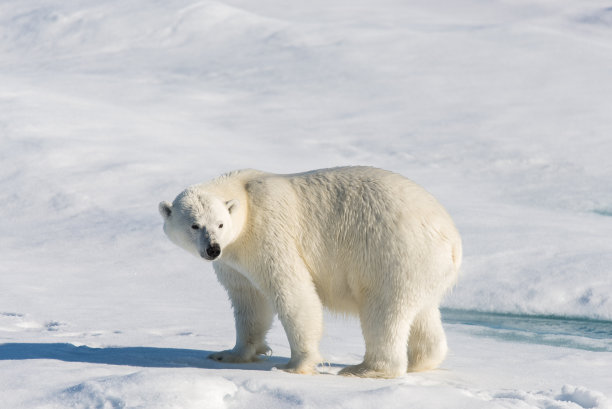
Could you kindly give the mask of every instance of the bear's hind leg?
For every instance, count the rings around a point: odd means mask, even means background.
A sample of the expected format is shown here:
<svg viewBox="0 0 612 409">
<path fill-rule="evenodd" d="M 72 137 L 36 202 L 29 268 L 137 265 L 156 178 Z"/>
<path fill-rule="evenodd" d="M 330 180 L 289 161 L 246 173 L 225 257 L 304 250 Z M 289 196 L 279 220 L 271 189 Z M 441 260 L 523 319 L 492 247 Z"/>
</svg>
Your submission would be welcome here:
<svg viewBox="0 0 612 409">
<path fill-rule="evenodd" d="M 347 366 L 340 371 L 339 375 L 351 376 L 385 378 L 395 378 L 405 373 L 407 365 L 407 342 L 412 316 L 408 311 L 391 302 L 380 304 L 386 298 L 382 297 L 372 297 L 373 301 L 362 307 L 360 314 L 361 325 L 366 347 L 366 351 L 363 362 L 357 365 Z"/>
<path fill-rule="evenodd" d="M 411 327 L 408 345 L 408 372 L 424 371 L 437 368 L 444 359 L 448 349 L 445 334 L 442 325 L 439 308 L 436 306 L 423 309 L 416 317 Z"/>
</svg>

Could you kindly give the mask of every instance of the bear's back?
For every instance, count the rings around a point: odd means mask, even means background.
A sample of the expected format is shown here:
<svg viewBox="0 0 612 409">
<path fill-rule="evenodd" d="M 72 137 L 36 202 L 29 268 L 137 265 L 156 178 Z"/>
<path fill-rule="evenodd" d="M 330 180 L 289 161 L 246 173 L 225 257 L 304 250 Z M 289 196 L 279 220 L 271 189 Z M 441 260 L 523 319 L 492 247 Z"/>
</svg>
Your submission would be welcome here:
<svg viewBox="0 0 612 409">
<path fill-rule="evenodd" d="M 372 234 L 380 232 L 382 228 L 396 228 L 401 224 L 409 223 L 413 219 L 451 219 L 434 197 L 419 185 L 401 175 L 386 170 L 363 166 L 350 166 L 315 170 L 296 174 L 275 174 L 252 170 L 244 170 L 229 174 L 228 178 L 243 185 L 249 198 L 250 204 L 256 207 L 266 207 L 266 211 L 280 213 L 285 217 L 302 222 L 307 230 L 312 230 L 314 234 L 333 233 L 338 238 L 348 234 L 355 236 L 359 231 Z"/>
</svg>

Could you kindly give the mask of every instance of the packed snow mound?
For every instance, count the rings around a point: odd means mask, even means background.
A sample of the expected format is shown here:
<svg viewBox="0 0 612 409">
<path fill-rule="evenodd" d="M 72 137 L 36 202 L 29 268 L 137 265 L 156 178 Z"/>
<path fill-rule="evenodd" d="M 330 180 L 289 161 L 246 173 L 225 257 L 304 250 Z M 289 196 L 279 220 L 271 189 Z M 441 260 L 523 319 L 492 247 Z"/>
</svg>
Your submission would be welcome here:
<svg viewBox="0 0 612 409">
<path fill-rule="evenodd" d="M 158 371 L 148 370 L 122 376 L 113 376 L 87 381 L 70 387 L 49 398 L 48 402 L 42 404 L 41 408 L 72 408 L 76 409 L 99 408 L 184 409 L 209 408 L 223 408 L 228 407 L 227 403 L 238 392 L 235 384 L 221 377 L 204 375 L 195 370 L 182 372 L 180 376 L 173 373 L 162 373 Z"/>
<path fill-rule="evenodd" d="M 535 391 L 513 390 L 492 391 L 474 390 L 451 387 L 434 382 L 402 380 L 390 383 L 372 382 L 367 386 L 363 381 L 351 382 L 341 378 L 335 386 L 323 386 L 321 378 L 310 378 L 303 382 L 296 382 L 283 376 L 274 376 L 270 379 L 245 379 L 236 375 L 216 376 L 205 375 L 193 370 L 169 373 L 160 373 L 154 370 L 145 370 L 126 375 L 104 377 L 83 382 L 52 394 L 37 406 L 42 409 L 67 408 L 73 409 L 104 408 L 156 409 L 237 408 L 247 409 L 323 407 L 366 409 L 376 405 L 387 407 L 408 407 L 421 405 L 425 402 L 443 401 L 456 407 L 475 408 L 508 408 L 609 409 L 609 400 L 602 394 L 587 388 L 567 385 L 556 391 Z M 318 394 L 309 393 L 313 388 L 317 388 Z"/>
<path fill-rule="evenodd" d="M 541 392 L 509 391 L 499 392 L 493 396 L 493 401 L 503 405 L 502 407 L 510 407 L 522 405 L 528 405 L 525 407 L 536 408 L 581 409 L 606 409 L 610 407 L 608 399 L 601 393 L 582 387 L 577 387 L 569 385 L 564 385 L 560 393 L 539 391 Z"/>
</svg>

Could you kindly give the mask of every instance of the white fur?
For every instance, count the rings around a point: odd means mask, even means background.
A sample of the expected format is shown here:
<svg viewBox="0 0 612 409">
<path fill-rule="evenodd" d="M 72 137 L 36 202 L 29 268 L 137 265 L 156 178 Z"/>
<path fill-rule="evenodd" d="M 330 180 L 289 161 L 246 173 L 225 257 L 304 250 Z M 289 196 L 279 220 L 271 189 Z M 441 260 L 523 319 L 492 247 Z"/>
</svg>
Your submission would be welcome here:
<svg viewBox="0 0 612 409">
<path fill-rule="evenodd" d="M 206 249 L 217 243 L 221 253 L 213 262 L 218 279 L 227 290 L 233 305 L 236 324 L 236 344 L 234 349 L 213 354 L 210 358 L 230 362 L 248 362 L 269 351 L 264 339 L 276 312 L 283 325 L 291 347 L 291 358 L 285 369 L 300 373 L 313 373 L 317 363 L 321 362 L 318 346 L 322 333 L 322 306 L 338 312 L 359 314 L 367 351 L 361 364 L 344 368 L 340 374 L 376 377 L 395 377 L 407 372 L 436 368 L 445 357 L 447 347 L 438 307 L 445 292 L 455 283 L 462 256 L 460 237 L 450 217 L 438 202 L 422 188 L 400 175 L 371 167 L 347 167 L 320 170 L 290 175 L 279 175 L 250 170 L 233 172 L 210 182 L 190 187 L 180 194 L 172 203 L 160 202 L 160 213 L 165 217 L 164 230 L 173 242 L 198 256 L 206 256 Z"/>
</svg>

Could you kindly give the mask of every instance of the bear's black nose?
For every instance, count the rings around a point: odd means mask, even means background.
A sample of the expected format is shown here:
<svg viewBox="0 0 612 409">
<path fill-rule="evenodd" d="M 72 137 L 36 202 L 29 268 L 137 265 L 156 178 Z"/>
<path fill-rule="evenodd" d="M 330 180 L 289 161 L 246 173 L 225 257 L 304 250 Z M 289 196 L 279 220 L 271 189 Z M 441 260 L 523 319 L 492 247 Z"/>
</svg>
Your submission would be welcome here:
<svg viewBox="0 0 612 409">
<path fill-rule="evenodd" d="M 215 259 L 216 258 L 220 255 L 221 251 L 220 246 L 217 244 L 211 244 L 210 246 L 206 248 L 206 253 L 211 259 Z"/>
</svg>

